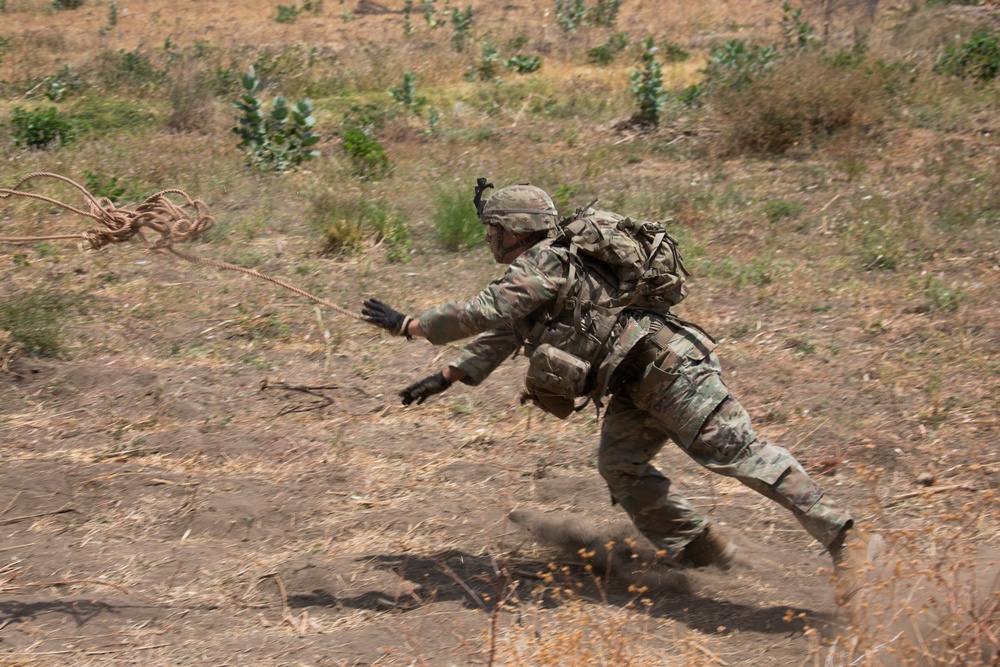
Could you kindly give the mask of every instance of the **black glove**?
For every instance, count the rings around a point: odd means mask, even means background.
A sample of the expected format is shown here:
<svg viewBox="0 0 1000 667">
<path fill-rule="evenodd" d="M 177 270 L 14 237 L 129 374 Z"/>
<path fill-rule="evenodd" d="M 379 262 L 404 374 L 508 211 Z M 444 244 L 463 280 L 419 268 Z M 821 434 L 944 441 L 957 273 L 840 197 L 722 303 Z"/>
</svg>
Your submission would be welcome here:
<svg viewBox="0 0 1000 667">
<path fill-rule="evenodd" d="M 403 405 L 409 405 L 415 401 L 419 405 L 423 403 L 428 397 L 446 391 L 453 383 L 446 379 L 442 371 L 418 381 L 412 384 L 403 390 L 399 392 Z"/>
<path fill-rule="evenodd" d="M 364 301 L 362 314 L 367 322 L 383 328 L 387 330 L 394 335 L 405 336 L 408 340 L 412 339 L 407 330 L 412 318 L 397 311 L 376 299 L 372 298 Z"/>
</svg>

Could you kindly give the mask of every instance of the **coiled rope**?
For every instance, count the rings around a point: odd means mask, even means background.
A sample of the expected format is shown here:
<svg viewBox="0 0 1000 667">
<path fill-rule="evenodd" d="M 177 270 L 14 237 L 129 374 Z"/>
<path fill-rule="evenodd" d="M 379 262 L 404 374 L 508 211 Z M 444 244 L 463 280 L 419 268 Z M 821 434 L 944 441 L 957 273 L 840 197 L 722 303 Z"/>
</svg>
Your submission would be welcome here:
<svg viewBox="0 0 1000 667">
<path fill-rule="evenodd" d="M 96 197 L 85 188 L 71 179 L 50 172 L 35 172 L 24 177 L 11 188 L 0 188 L 0 200 L 20 197 L 42 201 L 96 221 L 96 226 L 75 234 L 19 237 L 0 235 L 0 243 L 31 243 L 43 241 L 84 240 L 96 251 L 108 245 L 126 242 L 137 236 L 145 241 L 143 230 L 155 232 L 160 237 L 148 247 L 149 251 L 166 253 L 194 264 L 243 273 L 269 282 L 354 319 L 363 320 L 362 316 L 278 279 L 249 268 L 217 260 L 201 258 L 176 249 L 173 244 L 195 240 L 214 226 L 215 220 L 208 212 L 207 205 L 179 189 L 168 189 L 155 193 L 133 209 L 117 208 L 109 198 Z M 86 200 L 89 210 L 84 210 L 45 195 L 21 190 L 26 182 L 43 178 L 59 180 L 78 190 Z M 177 205 L 168 195 L 179 197 L 183 202 Z"/>
</svg>

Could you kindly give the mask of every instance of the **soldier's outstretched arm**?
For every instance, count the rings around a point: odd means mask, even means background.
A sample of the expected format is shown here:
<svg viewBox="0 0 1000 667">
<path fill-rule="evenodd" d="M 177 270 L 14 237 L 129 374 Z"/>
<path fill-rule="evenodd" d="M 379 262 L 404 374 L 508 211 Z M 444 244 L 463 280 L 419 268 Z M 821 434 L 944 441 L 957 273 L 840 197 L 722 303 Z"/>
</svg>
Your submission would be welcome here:
<svg viewBox="0 0 1000 667">
<path fill-rule="evenodd" d="M 508 329 L 498 329 L 480 335 L 461 350 L 457 356 L 443 370 L 410 385 L 398 393 L 404 405 L 421 404 L 429 397 L 447 390 L 455 382 L 461 381 L 472 386 L 478 385 L 518 348 L 517 340 L 512 331 Z"/>
</svg>

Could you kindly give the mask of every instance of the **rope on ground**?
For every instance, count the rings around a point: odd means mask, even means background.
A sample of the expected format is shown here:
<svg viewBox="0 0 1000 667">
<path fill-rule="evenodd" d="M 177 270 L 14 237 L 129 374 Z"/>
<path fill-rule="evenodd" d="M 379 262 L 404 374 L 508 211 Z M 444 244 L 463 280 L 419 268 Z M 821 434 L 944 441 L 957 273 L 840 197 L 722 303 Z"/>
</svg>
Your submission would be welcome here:
<svg viewBox="0 0 1000 667">
<path fill-rule="evenodd" d="M 157 233 L 160 237 L 148 247 L 150 251 L 165 253 L 197 265 L 238 272 L 265 280 L 342 314 L 362 321 L 362 316 L 280 280 L 252 269 L 217 260 L 201 258 L 174 248 L 174 244 L 194 240 L 213 227 L 216 221 L 208 212 L 208 206 L 179 189 L 168 189 L 155 193 L 133 209 L 117 208 L 109 198 L 96 197 L 81 185 L 69 178 L 49 172 L 35 172 L 24 177 L 11 188 L 0 188 L 0 200 L 18 197 L 41 201 L 93 220 L 99 223 L 91 228 L 75 234 L 39 236 L 0 236 L 0 243 L 29 243 L 60 240 L 85 240 L 95 251 L 112 244 L 123 243 L 137 237 L 145 241 L 143 230 Z M 25 183 L 36 179 L 54 179 L 70 185 L 82 194 L 87 204 L 87 211 L 50 197 L 21 189 Z M 170 199 L 170 194 L 184 201 L 179 204 Z"/>
</svg>

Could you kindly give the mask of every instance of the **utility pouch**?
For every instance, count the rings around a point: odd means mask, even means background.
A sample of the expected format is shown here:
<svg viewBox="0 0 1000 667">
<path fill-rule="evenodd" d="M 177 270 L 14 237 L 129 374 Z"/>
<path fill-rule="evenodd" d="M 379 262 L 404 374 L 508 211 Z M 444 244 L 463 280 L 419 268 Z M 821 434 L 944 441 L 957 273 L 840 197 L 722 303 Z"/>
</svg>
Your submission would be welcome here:
<svg viewBox="0 0 1000 667">
<path fill-rule="evenodd" d="M 591 367 L 590 363 L 549 344 L 542 344 L 535 349 L 530 360 L 525 379 L 525 393 L 530 400 L 547 412 L 565 420 L 574 410 L 576 397 L 584 396 Z"/>
</svg>

